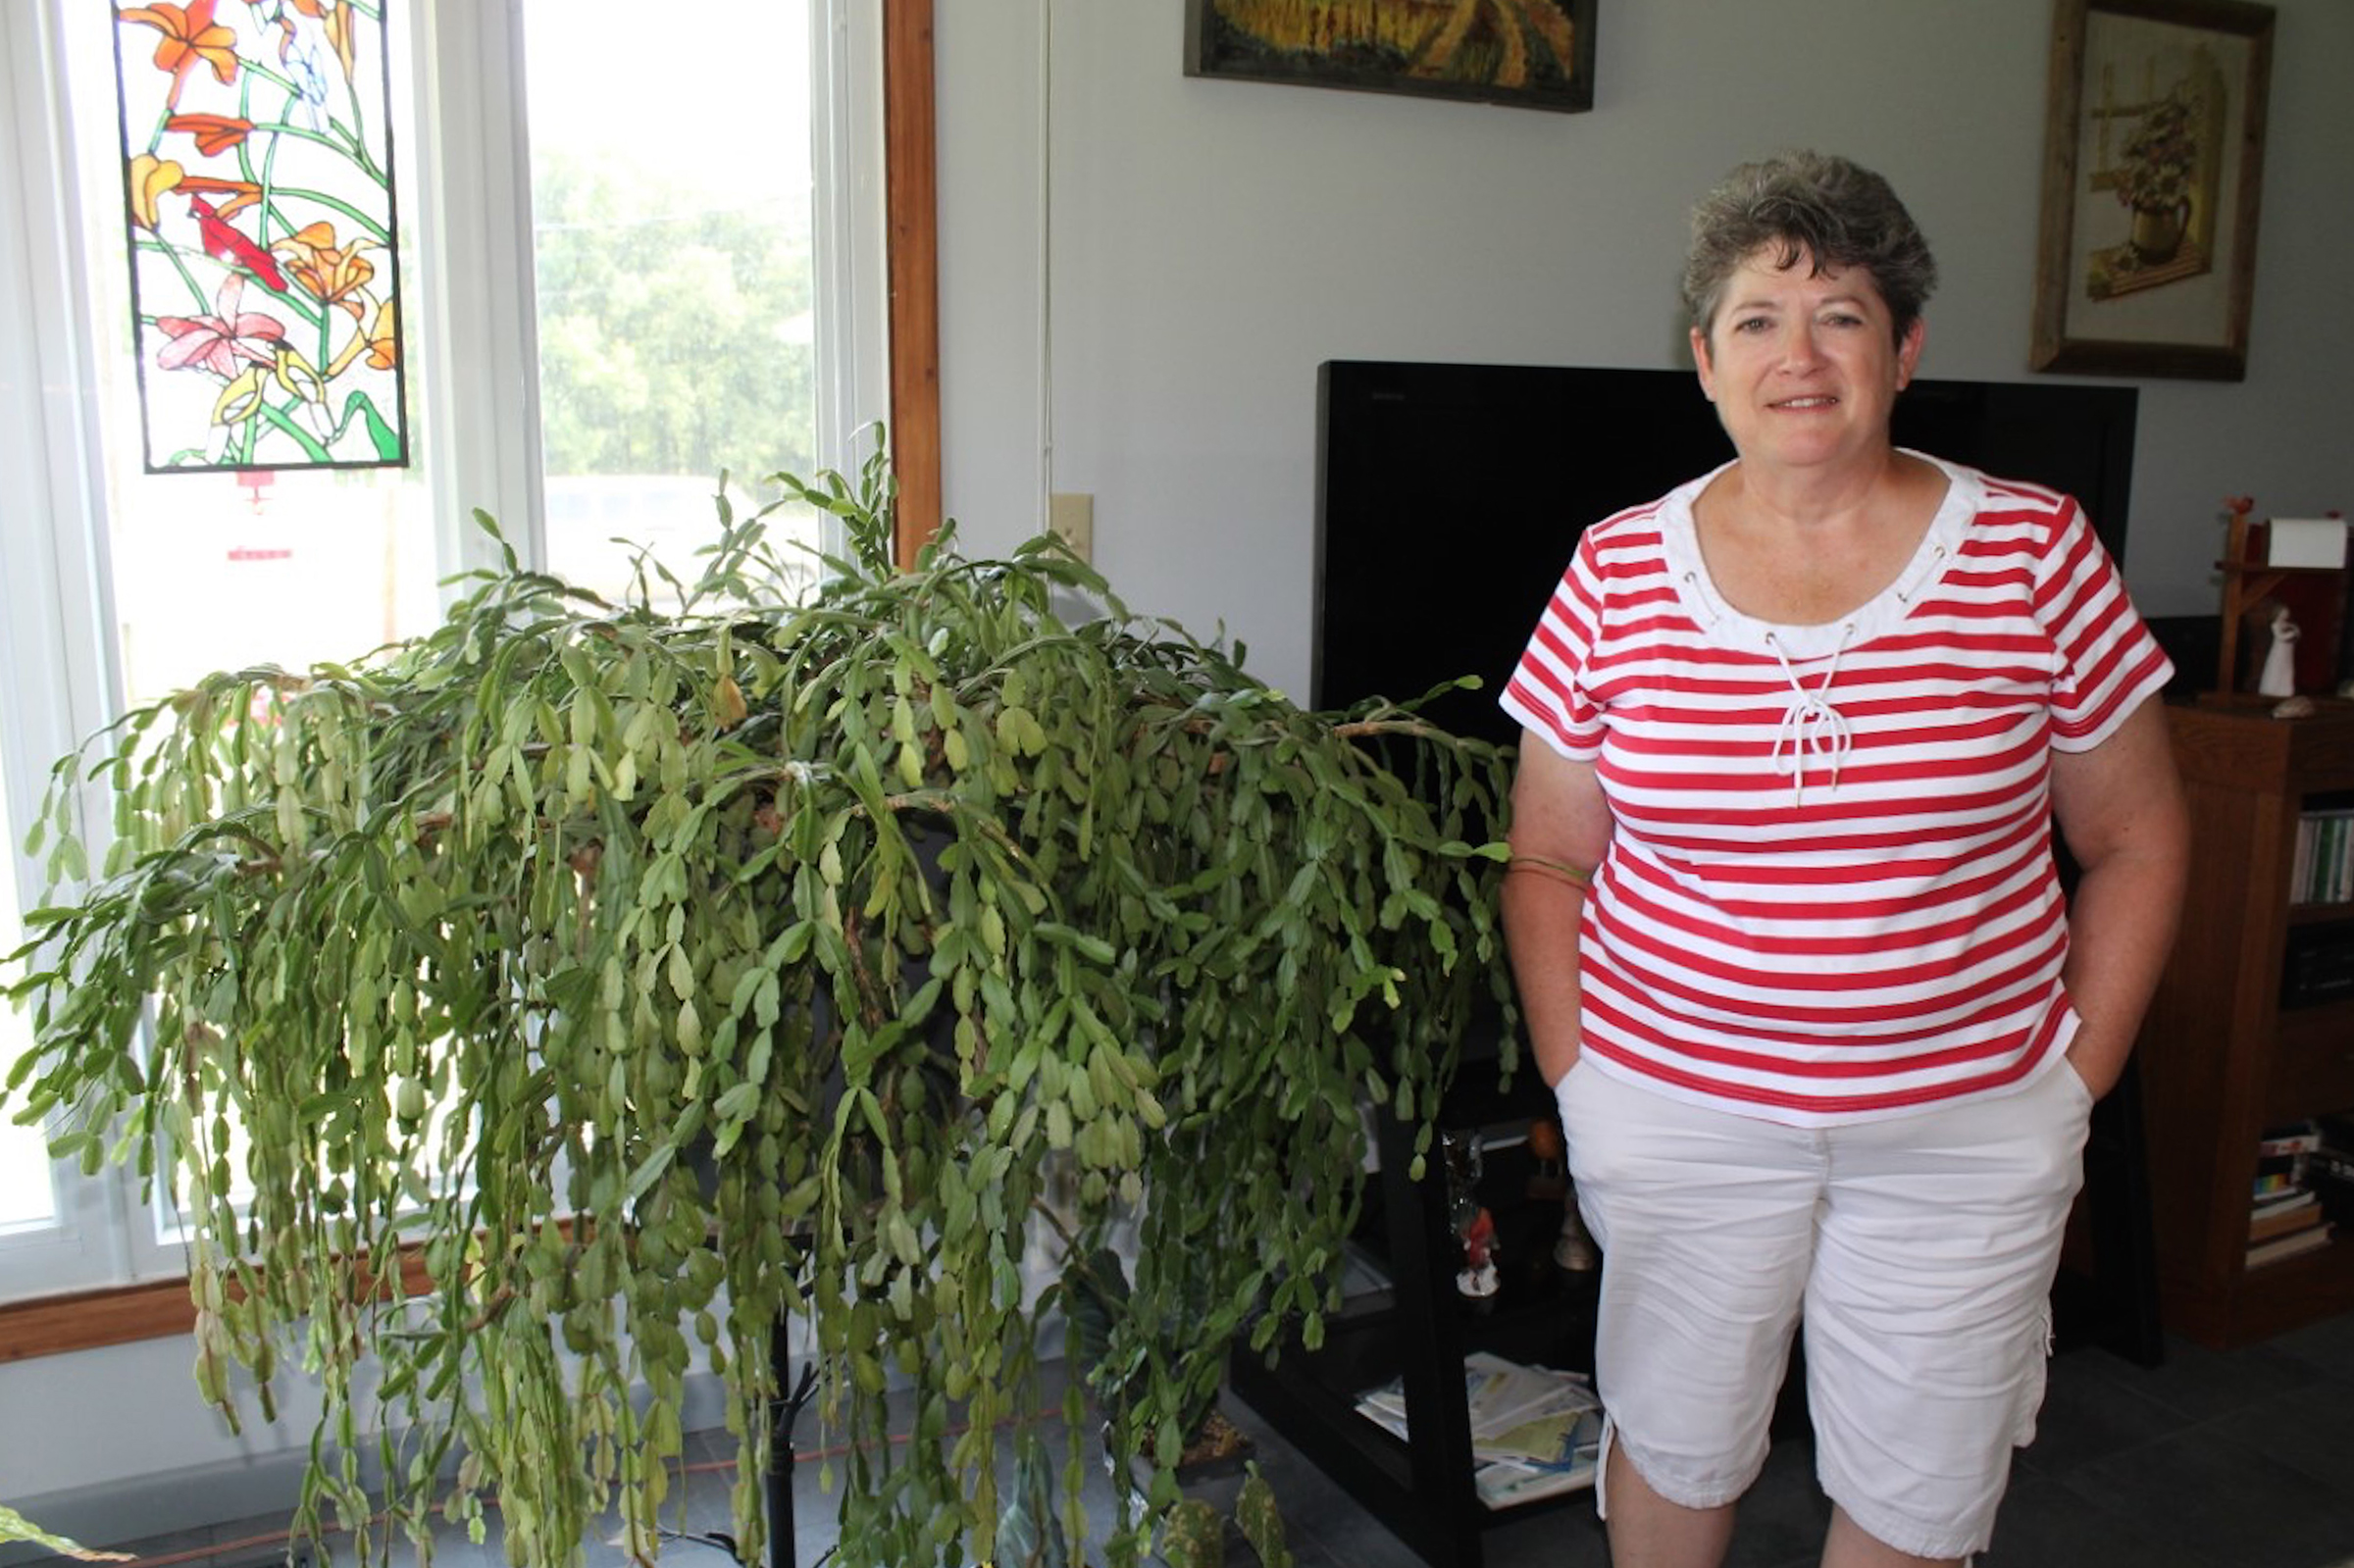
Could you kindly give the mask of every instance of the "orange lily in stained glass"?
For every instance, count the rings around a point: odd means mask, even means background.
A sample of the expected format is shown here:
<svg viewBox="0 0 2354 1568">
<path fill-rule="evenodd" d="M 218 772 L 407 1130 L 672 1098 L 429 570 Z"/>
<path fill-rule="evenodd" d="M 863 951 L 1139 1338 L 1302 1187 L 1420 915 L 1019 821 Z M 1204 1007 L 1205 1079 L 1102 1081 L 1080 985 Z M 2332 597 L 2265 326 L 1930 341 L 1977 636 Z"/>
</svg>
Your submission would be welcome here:
<svg viewBox="0 0 2354 1568">
<path fill-rule="evenodd" d="M 221 85 L 234 81 L 238 66 L 235 30 L 214 21 L 216 0 L 192 0 L 184 7 L 160 0 L 155 5 L 123 8 L 120 20 L 155 26 L 164 35 L 155 52 L 154 65 L 175 78 L 169 103 L 176 108 L 184 77 L 200 63 L 208 65 Z"/>
<path fill-rule="evenodd" d="M 323 221 L 306 226 L 295 234 L 273 244 L 272 249 L 287 258 L 286 273 L 324 304 L 345 309 L 357 323 L 366 321 L 365 289 L 375 277 L 375 266 L 361 253 L 368 241 L 356 241 L 347 247 L 335 245 L 333 226 Z"/>
<path fill-rule="evenodd" d="M 183 195 L 218 195 L 225 198 L 212 207 L 213 215 L 226 220 L 261 202 L 261 189 L 254 181 L 221 178 L 191 174 L 182 175 L 175 187 Z"/>
<path fill-rule="evenodd" d="M 157 364 L 165 370 L 199 369 L 230 381 L 240 377 L 240 363 L 266 367 L 276 366 L 278 343 L 285 336 L 284 325 L 273 316 L 239 311 L 245 278 L 231 274 L 215 296 L 215 315 L 190 317 L 161 316 L 155 326 L 171 339 L 158 353 Z"/>
<path fill-rule="evenodd" d="M 173 161 L 160 159 L 150 154 L 140 154 L 131 160 L 128 171 L 128 196 L 133 224 L 152 232 L 157 229 L 159 221 L 158 206 L 161 197 L 180 184 L 184 175 L 182 166 Z"/>
<path fill-rule="evenodd" d="M 399 362 L 395 302 L 387 299 L 379 306 L 375 321 L 369 328 L 368 335 L 370 368 L 381 371 L 391 371 Z"/>
<path fill-rule="evenodd" d="M 253 122 L 245 119 L 209 114 L 175 114 L 166 121 L 166 131 L 190 133 L 201 155 L 211 157 L 241 144 L 254 129 Z"/>
<path fill-rule="evenodd" d="M 326 379 L 332 381 L 340 377 L 366 352 L 370 370 L 383 371 L 393 369 L 398 347 L 393 333 L 395 320 L 391 301 L 377 303 L 373 295 L 363 294 L 359 301 L 347 301 L 343 307 L 352 311 L 356 320 L 362 320 L 364 309 L 373 308 L 374 323 L 351 334 L 326 368 Z"/>
<path fill-rule="evenodd" d="M 354 76 L 356 43 L 352 4 L 347 0 L 337 0 L 332 11 L 324 20 L 324 27 L 331 46 L 336 54 L 346 81 Z"/>
</svg>

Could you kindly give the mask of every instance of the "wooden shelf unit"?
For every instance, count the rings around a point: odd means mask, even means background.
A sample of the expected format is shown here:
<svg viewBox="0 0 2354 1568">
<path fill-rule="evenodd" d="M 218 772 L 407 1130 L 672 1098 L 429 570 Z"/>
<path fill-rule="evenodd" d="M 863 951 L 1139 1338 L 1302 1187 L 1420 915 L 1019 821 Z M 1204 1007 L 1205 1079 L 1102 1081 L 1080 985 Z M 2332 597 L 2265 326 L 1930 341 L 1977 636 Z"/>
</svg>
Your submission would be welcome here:
<svg viewBox="0 0 2354 1568">
<path fill-rule="evenodd" d="M 2297 721 L 2271 718 L 2271 701 L 2217 696 L 2168 710 L 2192 823 L 2192 865 L 2182 928 L 2142 1032 L 2137 1055 L 2143 1087 L 2162 1313 L 2169 1328 L 2217 1348 L 2245 1343 L 2354 1306 L 2354 1231 L 2304 1256 L 2249 1269 L 2244 1262 L 2259 1136 L 2269 1127 L 2354 1106 L 2354 997 L 2295 1007 L 2282 1006 L 2283 958 L 2291 926 L 2354 919 L 2354 905 L 2292 906 L 2291 875 L 2300 816 L 2313 798 L 2354 791 L 2354 703 L 2322 699 L 2320 713 Z"/>
</svg>

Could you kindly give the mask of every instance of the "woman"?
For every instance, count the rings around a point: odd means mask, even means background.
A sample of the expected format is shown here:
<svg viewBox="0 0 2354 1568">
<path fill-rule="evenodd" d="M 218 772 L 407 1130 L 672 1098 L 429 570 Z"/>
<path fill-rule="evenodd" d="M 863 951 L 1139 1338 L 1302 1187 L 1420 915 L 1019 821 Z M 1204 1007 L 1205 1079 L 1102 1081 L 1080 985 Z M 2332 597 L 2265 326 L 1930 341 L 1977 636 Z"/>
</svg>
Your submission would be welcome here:
<svg viewBox="0 0 2354 1568">
<path fill-rule="evenodd" d="M 1919 362 L 1934 263 L 1887 182 L 1840 158 L 1794 154 L 1738 169 L 1697 209 L 1684 287 L 1699 377 L 1736 449 L 1730 464 L 1586 531 L 1502 702 L 1524 727 L 1504 914 L 1538 1064 L 1560 1102 L 1581 1212 L 1605 1254 L 1596 1369 L 1612 1423 L 1600 1495 L 1617 1568 L 1718 1563 L 1730 1539 L 1733 1503 L 1757 1475 L 1793 1334 L 1802 1321 L 1819 1477 L 1834 1506 L 1825 1565 L 1957 1562 L 1987 1544 L 2014 1447 L 2031 1439 L 2048 1346 L 2048 1298 L 2091 1104 L 2118 1078 L 2172 938 L 2186 856 L 2186 824 L 2157 695 L 2171 671 L 2073 500 L 1893 447 L 1889 413 Z M 2054 820 L 2081 877 L 2064 900 L 2054 857 Z"/>
</svg>

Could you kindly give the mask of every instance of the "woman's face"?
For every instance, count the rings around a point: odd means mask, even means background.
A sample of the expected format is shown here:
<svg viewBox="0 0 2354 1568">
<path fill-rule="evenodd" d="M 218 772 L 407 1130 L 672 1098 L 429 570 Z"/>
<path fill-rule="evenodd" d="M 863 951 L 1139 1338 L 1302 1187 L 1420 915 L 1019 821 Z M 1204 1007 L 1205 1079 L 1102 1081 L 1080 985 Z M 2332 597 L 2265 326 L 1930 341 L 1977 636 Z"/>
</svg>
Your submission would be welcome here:
<svg viewBox="0 0 2354 1568">
<path fill-rule="evenodd" d="M 1889 310 L 1868 271 L 1858 268 L 1814 272 L 1812 256 L 1802 253 L 1789 268 L 1776 267 L 1778 252 L 1770 247 L 1752 256 L 1728 280 L 1711 331 L 1691 333 L 1702 385 L 1744 461 L 1799 469 L 1879 454 L 1887 448 L 1889 419 L 1896 395 L 1911 379 L 1922 344 L 1923 327 L 1918 319 L 1898 341 Z"/>
</svg>

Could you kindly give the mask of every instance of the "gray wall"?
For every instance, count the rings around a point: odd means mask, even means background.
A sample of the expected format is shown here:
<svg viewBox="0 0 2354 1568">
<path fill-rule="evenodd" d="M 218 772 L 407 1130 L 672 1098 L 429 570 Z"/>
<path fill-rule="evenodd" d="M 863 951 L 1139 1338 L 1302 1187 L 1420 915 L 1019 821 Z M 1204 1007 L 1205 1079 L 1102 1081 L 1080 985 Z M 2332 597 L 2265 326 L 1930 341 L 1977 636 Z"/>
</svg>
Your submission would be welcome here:
<svg viewBox="0 0 2354 1568">
<path fill-rule="evenodd" d="M 1051 486 L 1096 495 L 1097 558 L 1133 607 L 1246 639 L 1254 670 L 1303 691 L 1308 659 L 1314 367 L 1327 358 L 1407 358 L 1635 366 L 1682 363 L 1672 287 L 1688 202 L 1731 163 L 1788 144 L 1840 150 L 1888 174 L 1932 238 L 1949 281 L 1931 308 L 1925 375 L 2026 379 L 2050 0 L 1601 0 L 1597 106 L 1579 117 L 1182 76 L 1181 0 L 942 1 L 937 18 L 947 494 L 973 552 L 1003 550 L 1041 525 L 1051 430 Z M 2306 515 L 2354 503 L 2354 434 L 2338 375 L 2354 358 L 2354 121 L 2341 107 L 2354 63 L 2354 7 L 2341 0 L 2277 0 L 2279 20 L 2249 379 L 2240 384 L 2145 381 L 2129 577 L 2151 614 L 2211 613 L 2219 497 L 2251 491 L 2266 512 Z M 142 1490 L 166 1513 L 252 1511 L 302 1426 L 229 1440 L 194 1398 L 183 1340 L 0 1366 L 0 1409 L 43 1416 L 0 1423 L 0 1496 L 72 1502 L 47 1517 L 62 1529 L 122 1526 Z"/>
<path fill-rule="evenodd" d="M 946 492 L 971 552 L 1001 550 L 1040 526 L 1049 431 L 1052 488 L 1095 494 L 1096 559 L 1132 607 L 1242 637 L 1260 676 L 1305 696 L 1311 585 L 1314 371 L 1327 358 L 1407 358 L 1652 367 L 1686 363 L 1673 290 L 1689 203 L 1731 164 L 1792 144 L 1842 152 L 1888 175 L 1933 242 L 1947 282 L 1930 307 L 1924 376 L 2027 380 L 2052 0 L 1601 0 L 1595 109 L 1579 116 L 1184 76 L 1179 0 L 1062 0 L 1042 6 L 954 2 L 939 6 Z M 2343 84 L 2354 66 L 2354 9 L 2341 0 L 2279 0 L 2249 377 L 2242 384 L 2143 380 L 2127 577 L 2147 614 L 2211 615 L 2222 496 L 2252 492 L 2262 513 L 2308 516 L 2354 505 L 2354 422 L 2340 373 L 2353 360 L 2354 119 L 2343 112 Z"/>
</svg>

